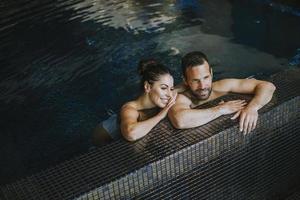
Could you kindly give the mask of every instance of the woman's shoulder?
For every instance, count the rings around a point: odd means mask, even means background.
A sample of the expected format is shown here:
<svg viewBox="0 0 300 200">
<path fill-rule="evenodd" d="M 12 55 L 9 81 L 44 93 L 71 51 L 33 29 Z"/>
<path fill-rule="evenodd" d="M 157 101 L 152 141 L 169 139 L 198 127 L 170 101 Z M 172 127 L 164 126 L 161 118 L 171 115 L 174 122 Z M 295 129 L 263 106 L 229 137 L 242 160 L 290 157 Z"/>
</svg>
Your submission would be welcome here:
<svg viewBox="0 0 300 200">
<path fill-rule="evenodd" d="M 137 102 L 134 100 L 135 101 L 130 101 L 126 103 L 122 106 L 121 111 L 126 110 L 134 110 L 138 111 L 138 107 L 139 107 Z"/>
</svg>

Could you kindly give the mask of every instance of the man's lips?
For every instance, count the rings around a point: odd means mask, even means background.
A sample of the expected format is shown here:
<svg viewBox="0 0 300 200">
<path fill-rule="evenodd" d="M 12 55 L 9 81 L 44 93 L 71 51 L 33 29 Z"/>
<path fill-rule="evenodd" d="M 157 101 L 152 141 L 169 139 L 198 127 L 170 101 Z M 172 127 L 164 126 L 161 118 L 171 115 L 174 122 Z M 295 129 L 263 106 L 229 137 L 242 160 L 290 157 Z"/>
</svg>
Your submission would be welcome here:
<svg viewBox="0 0 300 200">
<path fill-rule="evenodd" d="M 197 93 L 201 94 L 205 94 L 209 92 L 209 90 L 207 89 L 200 89 L 202 90 L 197 90 Z"/>
</svg>

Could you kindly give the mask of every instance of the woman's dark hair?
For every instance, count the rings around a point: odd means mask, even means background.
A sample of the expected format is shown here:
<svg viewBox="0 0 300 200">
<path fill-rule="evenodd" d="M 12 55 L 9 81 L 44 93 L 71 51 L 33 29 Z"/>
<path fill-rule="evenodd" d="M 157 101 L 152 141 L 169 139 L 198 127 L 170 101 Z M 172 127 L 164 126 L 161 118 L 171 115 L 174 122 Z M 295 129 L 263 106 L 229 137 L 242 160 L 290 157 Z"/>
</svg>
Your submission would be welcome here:
<svg viewBox="0 0 300 200">
<path fill-rule="evenodd" d="M 193 52 L 187 53 L 182 59 L 181 65 L 182 67 L 182 72 L 185 78 L 186 78 L 186 69 L 189 67 L 193 67 L 198 65 L 202 65 L 206 60 L 207 64 L 208 62 L 207 56 L 203 53 L 199 51 L 195 51 Z"/>
<path fill-rule="evenodd" d="M 144 83 L 146 80 L 149 84 L 153 84 L 156 81 L 158 81 L 161 75 L 170 74 L 171 74 L 169 69 L 165 66 L 157 62 L 156 60 L 152 59 L 148 59 L 144 60 L 141 60 L 139 63 L 138 68 L 138 72 L 141 77 L 141 89 L 144 89 Z"/>
</svg>

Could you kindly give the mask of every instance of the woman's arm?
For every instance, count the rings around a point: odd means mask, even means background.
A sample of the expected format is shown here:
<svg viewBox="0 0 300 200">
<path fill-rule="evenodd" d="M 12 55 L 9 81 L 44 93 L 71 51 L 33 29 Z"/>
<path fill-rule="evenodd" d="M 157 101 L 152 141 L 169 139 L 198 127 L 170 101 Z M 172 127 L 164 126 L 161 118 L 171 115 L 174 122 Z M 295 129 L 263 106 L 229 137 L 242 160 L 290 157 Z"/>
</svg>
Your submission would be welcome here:
<svg viewBox="0 0 300 200">
<path fill-rule="evenodd" d="M 176 97 L 175 95 L 175 98 L 171 98 L 171 99 L 165 108 L 164 108 L 156 115 L 146 120 L 138 122 L 139 112 L 132 106 L 128 105 L 124 105 L 121 110 L 121 130 L 122 134 L 126 140 L 131 141 L 135 141 L 143 137 L 150 132 L 153 127 L 157 124 L 164 118 L 165 118 L 167 114 L 170 107 L 174 105 Z"/>
</svg>

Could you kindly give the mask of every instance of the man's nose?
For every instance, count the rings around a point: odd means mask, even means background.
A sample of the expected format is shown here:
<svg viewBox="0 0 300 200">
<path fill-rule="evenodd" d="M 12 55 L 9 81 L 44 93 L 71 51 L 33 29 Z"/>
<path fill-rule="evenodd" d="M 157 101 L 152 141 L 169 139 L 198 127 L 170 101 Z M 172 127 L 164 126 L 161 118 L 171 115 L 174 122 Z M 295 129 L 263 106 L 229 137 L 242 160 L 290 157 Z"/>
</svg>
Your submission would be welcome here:
<svg viewBox="0 0 300 200">
<path fill-rule="evenodd" d="M 204 83 L 200 81 L 198 84 L 198 88 L 200 89 L 204 89 L 205 88 L 205 84 Z"/>
</svg>

